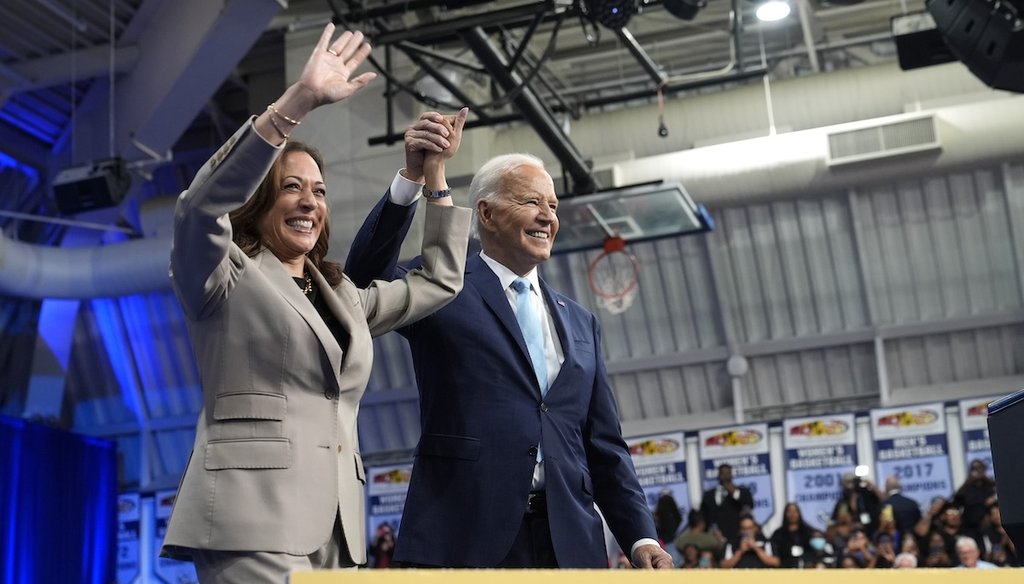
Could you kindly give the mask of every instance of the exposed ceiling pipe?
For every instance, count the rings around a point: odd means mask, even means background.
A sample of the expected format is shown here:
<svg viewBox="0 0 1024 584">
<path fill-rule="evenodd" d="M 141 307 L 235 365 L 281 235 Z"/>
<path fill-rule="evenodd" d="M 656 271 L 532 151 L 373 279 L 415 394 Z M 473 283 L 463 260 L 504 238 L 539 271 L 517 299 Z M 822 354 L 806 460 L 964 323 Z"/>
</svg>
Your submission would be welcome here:
<svg viewBox="0 0 1024 584">
<path fill-rule="evenodd" d="M 811 10 L 808 0 L 797 0 L 797 5 L 803 38 L 807 53 L 811 70 L 815 73 L 820 73 L 821 70 L 817 54 L 817 50 L 814 36 Z"/>
<path fill-rule="evenodd" d="M 77 50 L 72 57 L 70 53 L 62 53 L 33 59 L 3 67 L 3 76 L 10 79 L 0 79 L 0 91 L 15 93 L 56 86 L 69 83 L 76 79 L 88 79 L 108 76 L 110 69 L 109 63 L 110 45 Z M 140 49 L 137 45 L 117 46 L 116 60 L 114 66 L 115 74 L 130 73 L 135 67 L 140 57 Z"/>
<path fill-rule="evenodd" d="M 816 195 L 944 172 L 1024 156 L 1024 145 L 1018 130 L 1024 123 L 1024 96 L 1016 96 L 916 112 L 912 115 L 931 112 L 936 117 L 941 151 L 891 156 L 857 164 L 830 167 L 828 163 L 828 133 L 903 119 L 905 114 L 872 120 L 786 133 L 658 155 L 616 164 L 613 171 L 619 185 L 641 183 L 656 180 L 679 181 L 695 199 L 708 206 L 720 206 Z"/>
<path fill-rule="evenodd" d="M 758 68 L 746 71 L 690 82 L 670 85 L 662 88 L 662 94 L 667 95 L 754 78 L 762 77 L 767 73 L 766 69 Z M 584 108 L 598 107 L 653 97 L 657 95 L 657 88 L 653 87 L 636 91 L 604 97 L 597 97 L 579 103 Z M 529 120 L 524 116 L 517 113 L 470 120 L 466 122 L 465 129 L 515 123 Z M 375 136 L 368 139 L 368 145 L 372 146 L 399 142 L 403 139 L 404 133 L 392 133 L 379 136 Z M 555 112 L 572 114 L 572 112 L 556 105 L 552 108 Z"/>
<path fill-rule="evenodd" d="M 520 5 L 488 12 L 470 15 L 422 25 L 416 27 L 382 33 L 373 37 L 373 41 L 377 46 L 404 41 L 411 41 L 427 44 L 443 42 L 460 34 L 464 31 L 479 27 L 493 28 L 502 25 L 513 26 L 512 23 L 525 19 L 525 25 L 529 24 L 537 14 L 548 13 L 552 18 L 554 14 L 554 6 L 552 2 L 537 2 L 532 4 Z"/>
<path fill-rule="evenodd" d="M 698 201 L 710 206 L 761 202 L 781 197 L 812 196 L 854 188 L 878 181 L 889 182 L 1024 156 L 1024 141 L 1020 140 L 1018 128 L 1024 126 L 1024 96 L 1013 95 L 969 104 L 930 109 L 938 119 L 942 152 L 908 155 L 830 170 L 825 159 L 826 134 L 831 131 L 874 122 L 870 120 L 692 149 L 618 163 L 614 171 L 620 185 L 658 179 L 679 180 Z M 110 297 L 171 290 L 168 275 L 170 237 L 158 229 L 170 225 L 168 203 L 157 216 L 155 208 L 140 211 L 144 239 L 92 248 L 54 248 L 0 238 L 0 294 L 25 298 L 79 298 Z M 814 78 L 794 81 L 801 89 Z"/>
<path fill-rule="evenodd" d="M 82 299 L 124 296 L 134 294 L 171 291 L 168 271 L 176 196 L 160 196 L 146 200 L 139 207 L 133 232 L 143 234 L 141 238 L 103 245 L 84 247 L 54 247 L 28 243 L 0 236 L 0 295 L 34 299 Z M 59 222 L 81 229 L 97 229 L 90 222 L 65 220 Z M 108 226 L 107 230 L 122 230 L 115 226 Z"/>
<path fill-rule="evenodd" d="M 487 4 L 490 0 L 450 0 L 446 1 L 428 0 L 406 0 L 399 3 L 387 4 L 371 8 L 359 7 L 354 7 L 346 14 L 341 17 L 348 22 L 360 22 L 377 18 L 397 16 L 407 12 L 426 9 L 434 9 L 441 8 L 451 10 L 482 4 Z"/>
<path fill-rule="evenodd" d="M 592 191 L 600 186 L 595 180 L 591 171 L 576 148 L 553 117 L 545 108 L 532 89 L 527 84 L 512 101 L 556 157 L 573 180 L 573 192 L 578 194 Z M 523 81 L 518 74 L 508 69 L 508 64 L 480 26 L 464 31 L 463 35 L 467 43 L 498 84 L 507 92 L 523 85 Z"/>
<path fill-rule="evenodd" d="M 659 88 L 664 83 L 667 77 L 665 73 L 650 57 L 627 28 L 623 27 L 614 31 L 617 36 Z"/>
<path fill-rule="evenodd" d="M 64 248 L 25 243 L 0 236 L 0 295 L 32 299 L 85 299 L 167 291 L 171 289 L 168 274 L 171 243 L 170 237 L 145 238 L 111 245 L 80 248 Z"/>
</svg>

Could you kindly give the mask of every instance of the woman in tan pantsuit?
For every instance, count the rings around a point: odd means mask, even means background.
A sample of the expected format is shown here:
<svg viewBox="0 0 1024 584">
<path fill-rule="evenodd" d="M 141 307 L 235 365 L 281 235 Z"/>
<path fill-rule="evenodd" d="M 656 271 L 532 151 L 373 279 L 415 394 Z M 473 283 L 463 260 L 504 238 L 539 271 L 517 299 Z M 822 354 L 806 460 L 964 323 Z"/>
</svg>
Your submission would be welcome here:
<svg viewBox="0 0 1024 584">
<path fill-rule="evenodd" d="M 358 290 L 335 263 L 325 260 L 330 233 L 322 162 L 313 148 L 286 139 L 311 109 L 342 100 L 365 86 L 374 74 L 352 75 L 371 50 L 359 34 L 344 33 L 332 43 L 333 26 L 328 24 L 298 80 L 267 110 L 245 124 L 209 161 L 178 200 L 171 263 L 172 283 L 185 313 L 204 392 L 193 451 L 182 480 L 161 553 L 194 561 L 202 583 L 282 582 L 291 569 L 349 567 L 365 563 L 364 474 L 357 443 L 356 416 L 372 366 L 372 337 L 413 322 L 448 303 L 461 289 L 471 212 L 452 206 L 444 176 L 445 161 L 458 149 L 466 112 L 450 117 L 425 113 L 406 133 L 406 166 L 392 183 L 391 196 L 423 190 L 428 196 L 423 244 L 424 266 L 396 282 L 377 282 Z"/>
</svg>

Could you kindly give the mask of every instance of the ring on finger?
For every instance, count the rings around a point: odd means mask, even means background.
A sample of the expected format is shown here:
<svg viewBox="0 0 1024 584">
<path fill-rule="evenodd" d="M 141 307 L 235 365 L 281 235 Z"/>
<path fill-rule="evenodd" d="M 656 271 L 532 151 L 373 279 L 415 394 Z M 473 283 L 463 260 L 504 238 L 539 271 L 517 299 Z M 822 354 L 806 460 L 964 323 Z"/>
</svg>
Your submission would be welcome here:
<svg viewBox="0 0 1024 584">
<path fill-rule="evenodd" d="M 327 48 L 326 51 L 331 54 L 337 57 L 340 55 L 334 50 L 330 48 Z"/>
</svg>

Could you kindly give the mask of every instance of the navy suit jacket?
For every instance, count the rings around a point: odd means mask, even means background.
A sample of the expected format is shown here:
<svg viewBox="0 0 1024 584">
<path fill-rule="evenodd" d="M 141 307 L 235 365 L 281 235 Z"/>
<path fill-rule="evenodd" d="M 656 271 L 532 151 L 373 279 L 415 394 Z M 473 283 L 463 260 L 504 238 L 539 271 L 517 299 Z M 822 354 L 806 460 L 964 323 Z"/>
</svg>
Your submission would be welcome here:
<svg viewBox="0 0 1024 584">
<path fill-rule="evenodd" d="M 561 342 L 565 361 L 543 399 L 520 328 L 497 276 L 477 254 L 468 259 L 463 291 L 447 307 L 399 331 L 410 342 L 420 399 L 421 434 L 394 557 L 398 561 L 450 567 L 494 567 L 505 558 L 520 527 L 531 488 L 537 443 L 543 444 L 548 518 L 559 567 L 608 568 L 603 527 L 594 505 L 598 505 L 621 548 L 628 552 L 637 539 L 657 537 L 653 521 L 621 433 L 617 410 L 602 356 L 598 321 L 593 314 L 541 281 L 542 292 Z M 373 247 L 394 234 L 378 231 L 401 227 L 412 210 L 381 200 L 353 242 L 346 270 L 352 278 L 365 279 L 375 274 L 395 277 L 403 270 L 380 259 L 391 255 Z M 378 261 L 362 259 L 373 251 Z"/>
<path fill-rule="evenodd" d="M 893 510 L 893 517 L 898 530 L 903 534 L 910 534 L 922 516 L 920 508 L 916 501 L 897 492 L 890 495 L 882 502 L 882 506 L 891 505 Z"/>
</svg>

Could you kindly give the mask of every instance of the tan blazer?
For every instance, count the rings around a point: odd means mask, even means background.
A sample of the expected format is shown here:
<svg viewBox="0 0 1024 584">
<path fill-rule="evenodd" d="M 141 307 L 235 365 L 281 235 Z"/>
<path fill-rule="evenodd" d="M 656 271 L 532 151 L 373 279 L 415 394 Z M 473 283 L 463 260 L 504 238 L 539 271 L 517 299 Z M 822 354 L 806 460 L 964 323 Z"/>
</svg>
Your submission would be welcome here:
<svg viewBox="0 0 1024 584">
<path fill-rule="evenodd" d="M 350 555 L 358 563 L 365 563 L 364 472 L 358 449 L 356 422 L 359 403 L 372 368 L 372 337 L 417 320 L 450 302 L 461 288 L 470 218 L 469 209 L 428 205 L 423 245 L 424 267 L 395 282 L 377 282 L 359 290 L 347 278 L 332 292 L 321 274 L 307 261 L 307 268 L 334 315 L 352 337 L 345 353 L 313 306 L 273 254 L 266 250 L 249 259 L 233 242 L 227 213 L 241 205 L 254 191 L 280 151 L 259 138 L 248 122 L 213 156 L 178 200 L 171 260 L 171 279 L 185 314 L 204 392 L 204 406 L 199 416 L 193 451 L 181 482 L 161 554 L 176 557 L 187 556 L 188 548 L 220 550 L 281 552 L 308 556 L 328 541 L 339 511 Z"/>
</svg>

